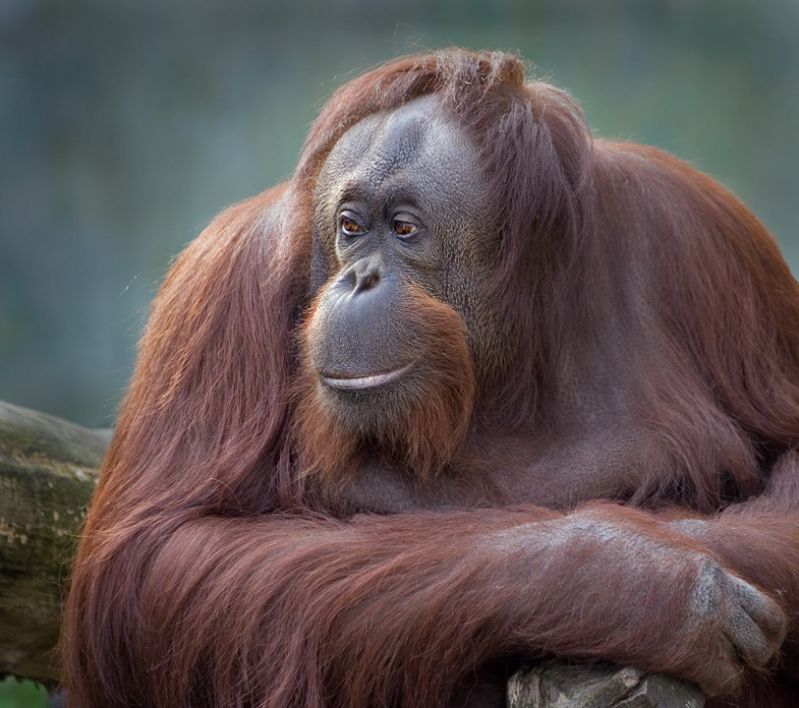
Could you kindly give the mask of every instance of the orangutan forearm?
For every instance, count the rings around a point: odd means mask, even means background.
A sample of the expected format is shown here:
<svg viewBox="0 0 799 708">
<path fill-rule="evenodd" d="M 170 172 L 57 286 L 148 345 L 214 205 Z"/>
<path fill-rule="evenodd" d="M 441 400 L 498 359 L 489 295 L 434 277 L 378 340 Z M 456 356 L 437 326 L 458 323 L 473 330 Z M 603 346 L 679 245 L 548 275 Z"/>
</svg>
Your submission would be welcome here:
<svg viewBox="0 0 799 708">
<path fill-rule="evenodd" d="M 517 512 L 426 513 L 384 517 L 364 515 L 347 522 L 274 516 L 257 519 L 204 518 L 182 525 L 154 554 L 141 587 L 138 604 L 152 631 L 139 634 L 142 661 L 153 654 L 167 658 L 150 681 L 159 693 L 141 698 L 155 705 L 179 706 L 189 687 L 176 687 L 170 677 L 192 674 L 185 664 L 205 665 L 218 686 L 213 695 L 221 704 L 225 695 L 250 692 L 274 707 L 289 705 L 297 690 L 310 696 L 337 696 L 332 705 L 361 706 L 387 703 L 399 690 L 405 705 L 420 705 L 419 699 L 434 692 L 444 698 L 461 672 L 507 644 L 506 626 L 508 607 L 523 608 L 517 585 L 506 581 L 517 560 L 511 550 L 498 554 L 486 545 L 496 534 L 534 518 L 553 519 L 557 514 L 547 510 Z M 231 652 L 225 638 L 237 637 L 237 663 L 223 661 Z M 308 705 L 329 705 L 321 699 Z"/>
<path fill-rule="evenodd" d="M 444 697 L 465 668 L 507 642 L 502 633 L 506 606 L 521 606 L 515 587 L 501 579 L 511 566 L 509 553 L 492 555 L 485 552 L 486 538 L 533 518 L 533 512 L 484 512 L 362 516 L 346 522 L 320 517 L 274 516 L 243 518 L 201 517 L 168 532 L 144 526 L 111 549 L 99 544 L 81 571 L 81 577 L 99 590 L 82 594 L 87 603 L 81 610 L 86 622 L 104 629 L 85 641 L 84 660 L 107 683 L 79 686 L 88 706 L 113 705 L 120 695 L 133 704 L 165 706 L 230 705 L 235 697 L 252 696 L 256 705 L 285 706 L 298 704 L 356 706 L 388 704 L 399 691 L 405 705 L 420 705 L 417 699 L 431 690 Z M 107 579 L 117 577 L 139 593 L 127 595 Z M 176 676 L 193 678 L 197 686 L 174 681 Z M 539 518 L 554 518 L 554 512 L 539 509 Z M 147 673 L 148 682 L 135 682 L 139 673 Z M 113 656 L 115 671 L 104 664 Z M 143 694 L 131 695 L 132 686 Z"/>
<path fill-rule="evenodd" d="M 696 680 L 710 693 L 725 690 L 717 663 L 696 661 L 697 652 L 706 653 L 707 618 L 690 604 L 710 560 L 646 513 L 612 505 L 598 505 L 567 517 L 539 508 L 358 517 L 346 522 L 319 517 L 273 516 L 253 518 L 204 517 L 184 523 L 169 533 L 144 528 L 107 556 L 101 545 L 95 550 L 96 568 L 83 568 L 85 576 L 130 578 L 127 587 L 140 587 L 137 596 L 124 599 L 121 589 L 107 584 L 88 594 L 87 617 L 102 611 L 107 631 L 88 647 L 87 665 L 101 665 L 106 656 L 127 657 L 121 666 L 149 674 L 145 685 L 119 670 L 95 672 L 122 686 L 147 686 L 137 699 L 141 704 L 183 706 L 199 688 L 174 681 L 175 676 L 204 677 L 203 691 L 220 705 L 230 696 L 252 695 L 265 705 L 285 706 L 300 692 L 313 705 L 367 706 L 401 695 L 404 705 L 417 705 L 421 696 L 446 696 L 466 668 L 511 651 L 557 651 L 560 655 L 618 660 Z M 114 702 L 114 684 L 84 687 L 96 696 Z M 642 630 L 654 637 L 651 642 L 640 642 Z M 109 602 L 106 593 L 120 593 L 116 602 Z"/>
</svg>

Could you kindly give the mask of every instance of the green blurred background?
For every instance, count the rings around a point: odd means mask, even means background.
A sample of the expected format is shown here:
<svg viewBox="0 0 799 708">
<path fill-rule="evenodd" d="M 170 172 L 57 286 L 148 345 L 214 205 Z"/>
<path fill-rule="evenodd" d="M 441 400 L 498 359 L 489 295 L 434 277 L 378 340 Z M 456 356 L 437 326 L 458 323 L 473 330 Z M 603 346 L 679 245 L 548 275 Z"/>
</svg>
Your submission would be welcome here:
<svg viewBox="0 0 799 708">
<path fill-rule="evenodd" d="M 295 0 L 284 5 L 250 0 L 211 2 L 180 0 L 0 0 L 0 399 L 40 409 L 91 426 L 111 424 L 129 375 L 150 300 L 170 260 L 219 209 L 290 175 L 306 130 L 333 88 L 380 61 L 405 53 L 450 45 L 517 51 L 536 66 L 535 73 L 569 90 L 580 100 L 596 133 L 660 145 L 714 175 L 740 195 L 776 235 L 796 273 L 799 266 L 798 202 L 799 190 L 799 0 L 673 0 L 616 2 L 511 0 L 448 2 L 413 0 Z"/>
</svg>

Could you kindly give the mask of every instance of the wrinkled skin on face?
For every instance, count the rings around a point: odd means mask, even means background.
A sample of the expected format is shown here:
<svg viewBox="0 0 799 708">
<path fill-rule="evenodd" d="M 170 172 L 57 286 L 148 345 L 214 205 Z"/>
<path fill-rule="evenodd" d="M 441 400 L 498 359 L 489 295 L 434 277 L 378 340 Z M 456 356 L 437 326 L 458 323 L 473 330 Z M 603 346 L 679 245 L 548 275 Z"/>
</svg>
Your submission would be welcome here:
<svg viewBox="0 0 799 708">
<path fill-rule="evenodd" d="M 498 334 L 490 316 L 474 299 L 482 291 L 481 280 L 495 217 L 484 205 L 484 185 L 478 152 L 463 129 L 442 110 L 435 95 L 415 100 L 391 113 L 373 115 L 352 127 L 335 146 L 322 168 L 315 197 L 313 284 L 317 289 L 313 314 L 305 326 L 305 349 L 312 390 L 305 393 L 315 400 L 313 428 L 319 425 L 319 415 L 336 425 L 336 435 L 352 435 L 371 446 L 395 451 L 426 447 L 426 441 L 450 439 L 455 446 L 464 433 L 473 402 L 475 374 L 488 365 L 486 351 Z M 412 466 L 419 472 L 431 472 L 440 456 L 427 449 Z M 422 426 L 424 416 L 433 417 Z"/>
</svg>

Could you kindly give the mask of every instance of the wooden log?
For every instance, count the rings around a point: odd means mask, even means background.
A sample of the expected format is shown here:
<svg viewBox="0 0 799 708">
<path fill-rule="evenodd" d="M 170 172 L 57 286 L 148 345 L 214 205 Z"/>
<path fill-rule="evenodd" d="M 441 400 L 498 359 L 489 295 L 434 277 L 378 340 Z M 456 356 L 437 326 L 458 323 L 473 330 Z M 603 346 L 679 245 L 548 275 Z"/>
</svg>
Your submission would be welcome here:
<svg viewBox="0 0 799 708">
<path fill-rule="evenodd" d="M 604 664 L 590 666 L 545 663 L 528 670 L 518 672 L 510 678 L 507 688 L 508 708 L 702 708 L 705 699 L 697 688 L 673 678 L 661 675 L 646 675 L 631 667 L 621 667 Z"/>
<path fill-rule="evenodd" d="M 57 678 L 55 649 L 64 583 L 86 507 L 96 483 L 99 467 L 110 437 L 108 432 L 93 431 L 41 413 L 0 402 L 0 674 L 10 673 L 51 683 Z"/>
</svg>

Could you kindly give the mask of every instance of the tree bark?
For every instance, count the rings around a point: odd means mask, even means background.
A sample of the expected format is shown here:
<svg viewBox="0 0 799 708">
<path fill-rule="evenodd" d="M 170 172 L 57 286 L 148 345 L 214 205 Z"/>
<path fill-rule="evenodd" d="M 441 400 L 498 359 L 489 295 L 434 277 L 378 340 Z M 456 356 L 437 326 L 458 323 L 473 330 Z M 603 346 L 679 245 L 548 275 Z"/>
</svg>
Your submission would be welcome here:
<svg viewBox="0 0 799 708">
<path fill-rule="evenodd" d="M 633 668 L 608 665 L 587 666 L 546 663 L 513 675 L 507 685 L 508 708 L 702 708 L 705 699 L 696 687 L 662 675 L 645 675 Z"/>
<path fill-rule="evenodd" d="M 10 673 L 51 683 L 57 679 L 55 649 L 64 583 L 87 504 L 95 486 L 101 461 L 110 437 L 108 431 L 93 431 L 41 413 L 0 402 L 0 674 Z"/>
</svg>

